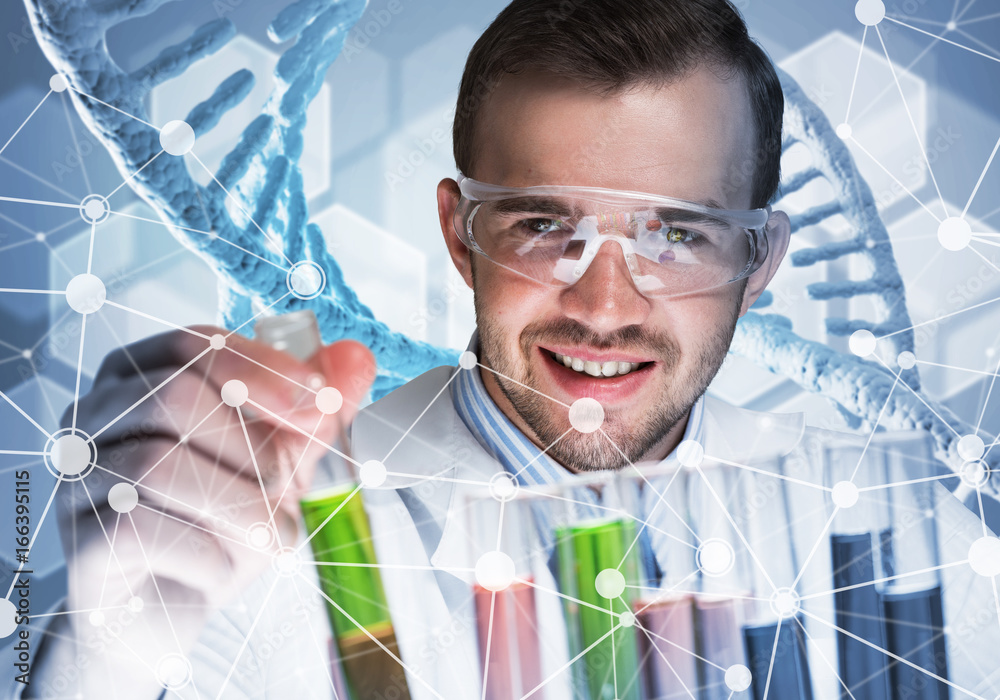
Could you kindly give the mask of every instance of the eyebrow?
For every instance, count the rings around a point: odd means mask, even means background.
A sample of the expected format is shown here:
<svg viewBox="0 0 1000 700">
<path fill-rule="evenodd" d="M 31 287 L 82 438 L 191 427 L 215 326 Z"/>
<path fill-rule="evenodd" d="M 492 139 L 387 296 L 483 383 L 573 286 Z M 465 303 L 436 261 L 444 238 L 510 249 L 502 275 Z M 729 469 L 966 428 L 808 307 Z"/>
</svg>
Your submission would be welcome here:
<svg viewBox="0 0 1000 700">
<path fill-rule="evenodd" d="M 668 207 L 660 207 L 655 209 L 658 217 L 666 221 L 678 223 L 696 223 L 724 227 L 730 227 L 731 223 L 723 219 L 699 212 L 695 212 L 683 209 Z"/>
<path fill-rule="evenodd" d="M 549 214 L 563 218 L 571 218 L 575 216 L 582 216 L 583 212 L 578 208 L 568 207 L 564 199 L 538 196 L 526 196 L 500 200 L 493 202 L 494 213 L 507 215 L 529 213 L 542 213 Z"/>
</svg>

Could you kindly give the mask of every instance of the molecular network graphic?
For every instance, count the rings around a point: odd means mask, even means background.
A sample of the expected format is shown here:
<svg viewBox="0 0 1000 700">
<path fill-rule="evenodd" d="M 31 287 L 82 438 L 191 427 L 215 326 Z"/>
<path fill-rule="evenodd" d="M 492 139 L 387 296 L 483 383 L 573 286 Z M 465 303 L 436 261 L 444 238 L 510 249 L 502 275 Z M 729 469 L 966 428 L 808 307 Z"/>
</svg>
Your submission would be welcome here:
<svg viewBox="0 0 1000 700">
<path fill-rule="evenodd" d="M 969 213 L 978 198 L 990 198 L 1000 133 L 964 203 L 953 205 L 942 194 L 906 70 L 892 59 L 885 29 L 927 36 L 978 61 L 1000 63 L 995 50 L 959 29 L 974 0 L 958 1 L 942 26 L 867 0 L 848 8 L 858 27 L 857 57 L 842 119 L 832 122 L 820 98 L 779 67 L 785 99 L 782 185 L 774 208 L 790 212 L 794 245 L 786 263 L 803 295 L 793 311 L 784 295 L 789 282 L 773 285 L 738 323 L 731 354 L 807 395 L 828 399 L 843 423 L 810 433 L 789 417 L 755 412 L 753 449 L 729 449 L 705 435 L 716 405 L 700 401 L 679 447 L 665 464 L 549 482 L 535 476 L 555 464 L 543 449 L 512 442 L 493 475 L 467 453 L 476 443 L 433 444 L 447 418 L 489 425 L 489 411 L 470 407 L 489 368 L 470 350 L 444 346 L 381 321 L 350 276 L 347 255 L 310 213 L 308 110 L 324 99 L 328 73 L 355 31 L 374 33 L 361 0 L 297 0 L 278 12 L 266 32 L 283 50 L 268 76 L 244 68 L 213 78 L 214 90 L 183 117 L 163 121 L 163 86 L 185 84 L 205 61 L 245 41 L 223 16 L 128 71 L 113 59 L 105 38 L 122 23 L 157 12 L 167 0 L 27 1 L 31 30 L 54 70 L 42 97 L 0 145 L 0 156 L 49 110 L 74 111 L 122 175 L 108 190 L 94 185 L 82 198 L 55 186 L 47 200 L 0 192 L 1 221 L 25 232 L 23 241 L 0 247 L 45 246 L 53 256 L 53 275 L 33 286 L 0 284 L 3 299 L 43 297 L 79 327 L 69 352 L 73 373 L 64 406 L 27 405 L 14 391 L 0 390 L 5 420 L 25 439 L 0 445 L 14 484 L 15 536 L 0 549 L 12 572 L 0 606 L 0 636 L 16 653 L 19 630 L 31 629 L 32 646 L 51 648 L 31 682 L 61 697 L 87 697 L 105 677 L 118 678 L 113 697 L 275 697 L 301 687 L 303 697 L 662 698 L 1000 698 L 1000 678 L 986 653 L 1000 638 L 1000 541 L 985 524 L 991 500 L 998 497 L 998 432 L 988 417 L 999 367 L 995 338 L 977 338 L 991 364 L 983 370 L 940 362 L 918 340 L 921 329 L 989 306 L 998 296 L 915 321 L 906 237 L 894 236 L 857 154 L 930 221 L 915 239 L 1000 274 L 988 252 L 1000 239 Z M 117 222 L 181 242 L 170 254 L 194 258 L 217 279 L 219 332 L 184 325 L 117 295 L 102 260 Z M 921 197 L 861 134 L 870 118 L 854 91 L 873 54 L 886 67 L 886 91 L 903 106 L 894 128 L 919 146 L 913 169 L 931 179 L 937 202 Z M 58 518 L 71 569 L 67 595 L 45 611 L 19 603 L 40 540 Z M 98 330 L 117 339 L 122 318 L 183 335 L 187 354 L 143 370 L 160 349 L 148 340 L 115 351 L 94 374 L 92 339 Z M 374 371 L 330 386 L 311 359 L 325 342 L 357 340 L 374 355 Z M 66 215 L 86 229 L 65 262 L 42 234 L 16 222 L 28 207 Z M 941 367 L 985 377 L 985 390 L 968 412 L 945 401 L 920 371 Z M 604 429 L 604 408 L 592 398 L 566 404 L 542 395 L 573 427 L 560 441 L 596 436 L 622 451 Z M 311 364 L 312 372 L 284 372 L 244 352 L 253 335 Z M 237 136 L 219 125 L 265 80 L 271 90 Z M 349 441 L 347 425 L 359 407 L 384 398 L 364 420 L 388 426 L 376 445 L 363 425 Z M 423 404 L 403 411 L 393 400 L 424 385 Z M 32 362 L 36 347 L 24 348 L 0 338 L 11 359 Z M 242 463 L 220 478 L 223 449 L 239 452 Z M 196 588 L 173 585 L 184 569 L 200 571 Z M 227 144 L 214 169 L 206 152 L 213 138 Z M 576 371 L 621 373 L 558 357 Z M 135 400 L 121 404 L 111 378 L 127 385 Z M 263 385 L 284 398 L 279 406 L 254 394 Z M 295 339 L 282 343 L 266 331 L 274 323 Z M 149 206 L 116 205 L 131 190 Z M 36 485 L 43 475 L 55 483 L 40 499 Z M 234 378 L 212 384 L 213 367 Z M 405 535 L 400 510 L 417 524 Z M 72 660 L 86 646 L 89 663 Z"/>
</svg>

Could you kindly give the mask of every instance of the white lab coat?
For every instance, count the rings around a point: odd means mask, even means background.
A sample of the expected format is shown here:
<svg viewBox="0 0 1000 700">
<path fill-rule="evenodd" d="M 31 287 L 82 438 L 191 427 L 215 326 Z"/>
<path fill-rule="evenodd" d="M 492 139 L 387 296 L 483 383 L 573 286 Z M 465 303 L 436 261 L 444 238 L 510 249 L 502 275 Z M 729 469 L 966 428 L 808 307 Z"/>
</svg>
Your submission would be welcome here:
<svg viewBox="0 0 1000 700">
<path fill-rule="evenodd" d="M 470 594 L 477 554 L 470 542 L 465 506 L 502 467 L 481 447 L 456 414 L 446 384 L 455 368 L 434 368 L 363 411 L 354 422 L 353 450 L 358 461 L 382 460 L 390 474 L 381 488 L 363 490 L 402 659 L 407 664 L 410 694 L 415 699 L 481 697 L 481 676 L 475 619 Z M 212 617 L 191 657 L 194 683 L 177 692 L 180 697 L 328 699 L 335 696 L 327 672 L 328 629 L 322 600 L 300 580 L 268 574 L 257 581 L 240 601 Z M 941 571 L 948 628 L 949 677 L 975 694 L 953 693 L 952 697 L 995 698 L 1000 691 L 1000 671 L 995 660 L 1000 644 L 1000 625 L 991 580 L 977 575 L 966 564 Z M 824 484 L 820 466 L 810 456 L 824 442 L 841 436 L 805 427 L 802 415 L 759 414 L 708 397 L 705 406 L 703 442 L 707 456 L 743 463 L 772 455 L 803 455 L 794 478 L 814 484 Z M 942 488 L 936 514 L 944 562 L 965 560 L 971 543 L 983 534 L 980 520 Z M 542 641 L 543 678 L 563 666 L 569 657 L 558 598 L 540 593 L 536 596 Z M 821 526 L 824 492 L 812 488 L 799 491 L 791 502 L 792 536 L 799 563 L 807 559 Z M 832 632 L 810 624 L 815 639 L 810 646 L 810 663 L 819 699 L 840 697 L 828 663 L 837 666 Z M 830 590 L 829 545 L 818 547 L 799 587 L 803 592 Z M 570 698 L 569 675 L 561 672 L 545 686 L 545 699 Z M 556 588 L 543 566 L 536 581 L 541 590 Z M 814 605 L 814 613 L 832 620 L 832 611 Z M 47 679 L 33 678 L 39 690 Z M 15 686 L 3 697 L 15 697 Z"/>
</svg>

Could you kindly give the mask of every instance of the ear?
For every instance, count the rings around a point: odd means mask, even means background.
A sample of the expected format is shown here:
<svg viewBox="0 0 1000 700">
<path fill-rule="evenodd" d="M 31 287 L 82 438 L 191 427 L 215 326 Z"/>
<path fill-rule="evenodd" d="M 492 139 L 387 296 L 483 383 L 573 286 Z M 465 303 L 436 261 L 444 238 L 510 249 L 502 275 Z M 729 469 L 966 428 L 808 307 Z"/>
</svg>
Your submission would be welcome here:
<svg viewBox="0 0 1000 700">
<path fill-rule="evenodd" d="M 455 229 L 454 217 L 461 197 L 461 193 L 457 182 L 450 178 L 445 178 L 437 185 L 437 202 L 440 227 L 452 261 L 470 289 L 473 288 L 471 266 L 471 252 L 460 239 Z"/>
<path fill-rule="evenodd" d="M 787 214 L 781 211 L 774 211 L 769 218 L 766 231 L 768 243 L 768 254 L 762 266 L 750 276 L 745 290 L 739 316 L 743 316 L 760 296 L 775 274 L 787 250 L 790 238 L 790 222 Z"/>
</svg>

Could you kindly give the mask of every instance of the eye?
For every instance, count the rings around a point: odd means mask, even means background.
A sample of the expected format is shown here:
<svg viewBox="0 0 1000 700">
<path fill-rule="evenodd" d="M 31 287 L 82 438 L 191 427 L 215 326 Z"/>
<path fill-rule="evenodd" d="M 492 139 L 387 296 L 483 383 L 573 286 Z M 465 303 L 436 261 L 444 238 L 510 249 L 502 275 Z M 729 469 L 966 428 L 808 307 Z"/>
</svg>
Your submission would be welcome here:
<svg viewBox="0 0 1000 700">
<path fill-rule="evenodd" d="M 528 234 L 543 236 L 555 233 L 563 230 L 567 228 L 565 224 L 562 220 L 549 218 L 529 218 L 519 222 L 518 227 Z"/>
<path fill-rule="evenodd" d="M 653 219 L 646 222 L 645 227 L 648 233 L 649 238 L 653 240 L 659 239 L 666 242 L 671 243 L 691 242 L 699 236 L 690 230 L 668 224 L 658 219 Z"/>
</svg>

